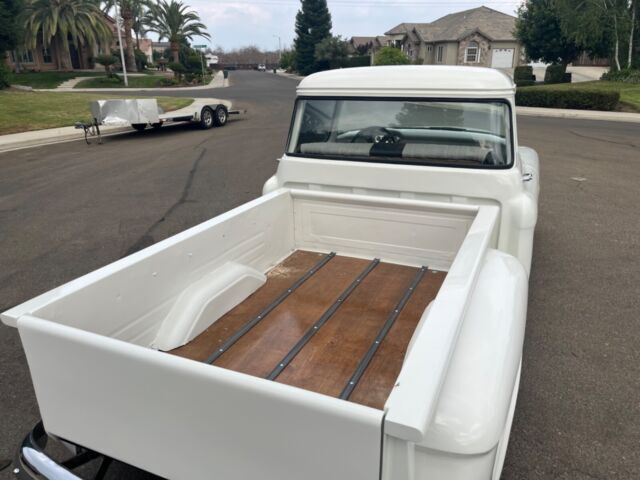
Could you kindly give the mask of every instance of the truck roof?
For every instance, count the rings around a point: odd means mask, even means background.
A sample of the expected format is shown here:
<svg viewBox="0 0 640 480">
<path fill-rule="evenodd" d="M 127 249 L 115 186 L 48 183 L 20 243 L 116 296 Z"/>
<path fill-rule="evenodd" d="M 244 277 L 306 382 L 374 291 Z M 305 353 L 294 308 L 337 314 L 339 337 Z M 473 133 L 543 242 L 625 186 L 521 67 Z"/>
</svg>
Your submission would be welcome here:
<svg viewBox="0 0 640 480">
<path fill-rule="evenodd" d="M 298 87 L 298 96 L 324 96 L 329 95 L 352 96 L 366 96 L 469 97 L 501 98 L 514 96 L 515 86 L 511 78 L 501 71 L 491 68 L 456 66 L 407 65 L 403 66 L 382 66 L 339 69 L 322 72 L 311 75 L 302 80 Z"/>
</svg>

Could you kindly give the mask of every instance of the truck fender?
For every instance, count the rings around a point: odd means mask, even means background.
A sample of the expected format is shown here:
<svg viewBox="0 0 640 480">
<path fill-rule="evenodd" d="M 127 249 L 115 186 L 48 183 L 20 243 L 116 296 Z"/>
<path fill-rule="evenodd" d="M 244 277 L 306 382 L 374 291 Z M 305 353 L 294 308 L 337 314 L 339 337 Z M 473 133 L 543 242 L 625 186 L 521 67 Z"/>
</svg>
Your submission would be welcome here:
<svg viewBox="0 0 640 480">
<path fill-rule="evenodd" d="M 266 181 L 263 187 L 262 194 L 265 195 L 279 188 L 277 175 L 273 175 Z"/>
<path fill-rule="evenodd" d="M 434 418 L 420 446 L 453 454 L 474 455 L 486 453 L 496 448 L 504 433 L 505 426 L 512 406 L 512 399 L 521 361 L 527 309 L 527 275 L 521 263 L 514 256 L 495 250 L 488 250 L 466 312 L 463 326 L 447 372 Z M 428 322 L 428 314 L 422 320 Z"/>
</svg>

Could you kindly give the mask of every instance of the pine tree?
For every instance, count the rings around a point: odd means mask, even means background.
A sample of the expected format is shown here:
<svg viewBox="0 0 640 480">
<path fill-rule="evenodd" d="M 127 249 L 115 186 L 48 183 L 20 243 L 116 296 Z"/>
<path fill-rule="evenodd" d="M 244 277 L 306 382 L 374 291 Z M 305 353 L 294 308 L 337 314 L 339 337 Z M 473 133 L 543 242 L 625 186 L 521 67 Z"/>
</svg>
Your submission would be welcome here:
<svg viewBox="0 0 640 480">
<path fill-rule="evenodd" d="M 296 70 L 303 75 L 307 75 L 318 71 L 321 67 L 315 59 L 315 50 L 317 45 L 326 38 L 331 36 L 332 23 L 326 0 L 301 0 L 301 8 L 297 14 L 295 28 L 296 34 L 296 38 L 294 42 L 294 47 L 296 54 Z"/>
</svg>

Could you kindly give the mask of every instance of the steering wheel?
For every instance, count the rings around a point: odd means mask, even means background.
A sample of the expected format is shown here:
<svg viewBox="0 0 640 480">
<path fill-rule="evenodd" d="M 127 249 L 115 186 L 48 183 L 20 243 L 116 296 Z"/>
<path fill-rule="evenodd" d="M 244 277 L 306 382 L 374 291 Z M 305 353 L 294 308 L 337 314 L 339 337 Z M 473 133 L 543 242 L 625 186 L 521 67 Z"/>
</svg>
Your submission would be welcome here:
<svg viewBox="0 0 640 480">
<path fill-rule="evenodd" d="M 361 130 L 351 139 L 351 143 L 376 143 L 394 144 L 398 143 L 402 140 L 402 136 L 398 132 L 393 132 L 384 127 L 376 126 L 371 126 Z"/>
</svg>

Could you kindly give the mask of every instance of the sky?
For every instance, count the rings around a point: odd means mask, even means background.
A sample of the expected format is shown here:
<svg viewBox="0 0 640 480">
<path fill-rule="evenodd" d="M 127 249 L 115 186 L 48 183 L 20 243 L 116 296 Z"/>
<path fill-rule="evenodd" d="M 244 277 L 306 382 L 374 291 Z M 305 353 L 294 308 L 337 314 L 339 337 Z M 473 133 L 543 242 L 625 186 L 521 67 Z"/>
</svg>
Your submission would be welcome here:
<svg viewBox="0 0 640 480">
<path fill-rule="evenodd" d="M 206 44 L 212 47 L 220 46 L 227 50 L 244 46 L 255 45 L 264 50 L 277 50 L 279 45 L 279 38 L 283 48 L 291 46 L 295 35 L 294 31 L 295 17 L 300 5 L 300 0 L 182 0 L 197 11 L 212 37 L 210 41 L 199 38 L 194 39 L 193 44 Z M 484 1 L 458 0 L 449 1 L 441 0 L 327 0 L 333 21 L 333 34 L 342 36 L 347 39 L 353 36 L 368 36 L 381 35 L 399 23 L 408 22 L 416 23 L 432 21 L 447 14 L 484 5 L 509 14 L 515 14 L 521 1 L 491 0 Z"/>
</svg>

